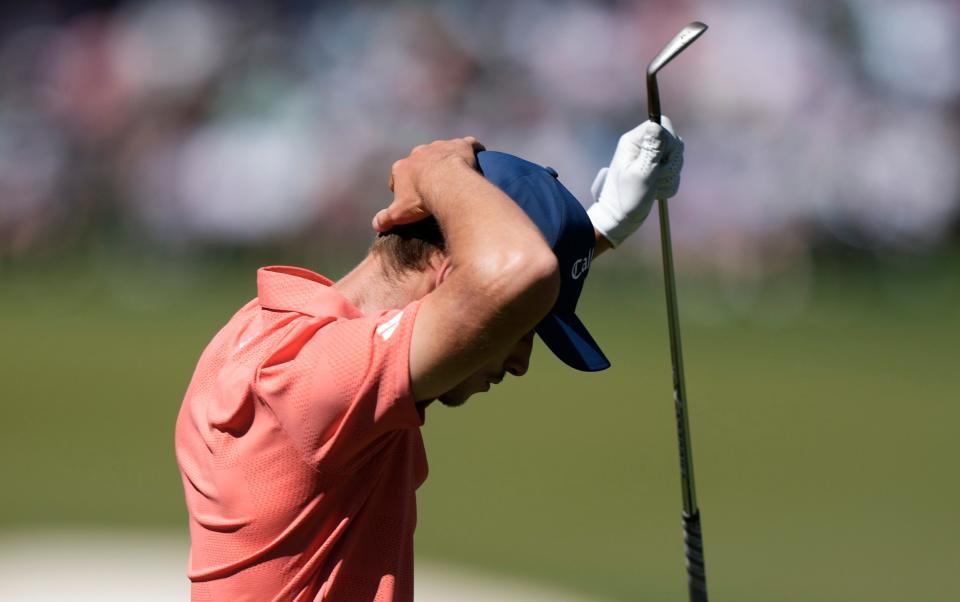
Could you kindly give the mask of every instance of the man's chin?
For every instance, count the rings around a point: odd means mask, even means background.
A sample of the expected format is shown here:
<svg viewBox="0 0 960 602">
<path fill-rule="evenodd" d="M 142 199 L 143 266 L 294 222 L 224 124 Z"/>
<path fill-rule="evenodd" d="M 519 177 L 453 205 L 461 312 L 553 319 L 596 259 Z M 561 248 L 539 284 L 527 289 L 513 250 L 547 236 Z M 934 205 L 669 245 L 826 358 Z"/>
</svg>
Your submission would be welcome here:
<svg viewBox="0 0 960 602">
<path fill-rule="evenodd" d="M 459 407 L 465 404 L 472 394 L 463 394 L 454 392 L 450 392 L 438 397 L 438 401 L 446 407 Z"/>
</svg>

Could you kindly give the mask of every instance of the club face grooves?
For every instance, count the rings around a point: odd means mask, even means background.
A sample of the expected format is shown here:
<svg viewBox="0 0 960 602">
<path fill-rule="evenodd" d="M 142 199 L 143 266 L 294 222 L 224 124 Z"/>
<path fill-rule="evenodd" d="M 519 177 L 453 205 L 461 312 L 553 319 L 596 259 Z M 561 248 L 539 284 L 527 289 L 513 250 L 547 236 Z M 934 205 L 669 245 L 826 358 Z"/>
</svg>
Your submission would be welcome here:
<svg viewBox="0 0 960 602">
<path fill-rule="evenodd" d="M 671 41 L 667 43 L 648 65 L 647 72 L 648 77 L 654 75 L 687 47 L 691 44 L 707 29 L 707 25 L 701 22 L 695 21 L 684 27 Z"/>
</svg>

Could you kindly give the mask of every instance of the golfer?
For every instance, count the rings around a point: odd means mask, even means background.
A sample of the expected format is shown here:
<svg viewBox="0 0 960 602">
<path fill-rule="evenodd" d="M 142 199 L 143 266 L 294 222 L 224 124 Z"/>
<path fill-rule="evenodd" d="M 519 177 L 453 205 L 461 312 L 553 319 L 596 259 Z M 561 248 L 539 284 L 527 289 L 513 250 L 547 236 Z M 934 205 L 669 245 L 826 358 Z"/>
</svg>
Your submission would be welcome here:
<svg viewBox="0 0 960 602">
<path fill-rule="evenodd" d="M 264 267 L 257 272 L 258 295 L 231 318 L 202 352 L 176 423 L 176 451 L 188 508 L 191 545 L 188 572 L 194 601 L 407 601 L 413 598 L 413 539 L 416 520 L 415 491 L 428 475 L 421 428 L 432 400 L 455 407 L 506 378 L 526 374 L 535 334 L 566 364 L 583 371 L 602 370 L 610 365 L 574 311 L 594 256 L 622 242 L 646 217 L 655 198 L 667 198 L 676 193 L 684 147 L 665 118 L 663 127 L 649 121 L 622 135 L 609 169 L 601 170 L 592 190 L 596 201 L 587 212 L 559 182 L 556 172 L 510 155 L 487 151 L 473 138 L 438 141 L 415 149 L 392 167 L 393 202 L 372 219 L 377 235 L 365 259 L 336 283 L 303 267 Z"/>
</svg>

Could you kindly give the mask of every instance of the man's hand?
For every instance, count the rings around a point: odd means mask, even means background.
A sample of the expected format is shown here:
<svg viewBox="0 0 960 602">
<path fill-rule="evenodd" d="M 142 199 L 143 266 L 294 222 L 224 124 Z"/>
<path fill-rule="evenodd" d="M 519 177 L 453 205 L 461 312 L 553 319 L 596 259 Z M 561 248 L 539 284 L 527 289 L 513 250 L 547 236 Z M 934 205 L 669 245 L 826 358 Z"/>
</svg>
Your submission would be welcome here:
<svg viewBox="0 0 960 602">
<path fill-rule="evenodd" d="M 476 170 L 476 153 L 485 149 L 473 136 L 463 138 L 437 141 L 415 147 L 409 156 L 394 163 L 392 167 L 389 186 L 394 193 L 394 199 L 388 207 L 380 211 L 373 217 L 372 227 L 379 232 L 386 232 L 396 226 L 415 222 L 434 214 L 430 206 L 438 197 L 437 179 L 439 175 L 438 170 L 448 169 L 452 166 L 465 164 L 471 168 Z"/>
<path fill-rule="evenodd" d="M 675 134 L 670 120 L 663 116 L 662 126 L 648 120 L 622 135 L 609 168 L 601 168 L 591 188 L 596 203 L 589 208 L 588 213 L 594 226 L 613 246 L 617 246 L 640 226 L 649 213 L 655 199 L 667 199 L 675 195 L 678 189 L 683 161 L 683 141 Z"/>
</svg>

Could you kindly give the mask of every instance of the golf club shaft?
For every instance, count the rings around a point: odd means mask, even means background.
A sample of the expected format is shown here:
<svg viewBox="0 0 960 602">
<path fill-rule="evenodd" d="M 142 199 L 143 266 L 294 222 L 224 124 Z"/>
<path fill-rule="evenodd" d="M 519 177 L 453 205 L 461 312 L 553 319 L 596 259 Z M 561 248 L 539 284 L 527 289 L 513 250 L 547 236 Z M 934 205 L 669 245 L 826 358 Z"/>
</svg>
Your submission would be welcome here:
<svg viewBox="0 0 960 602">
<path fill-rule="evenodd" d="M 675 278 L 667 201 L 660 199 L 658 203 L 664 276 L 671 352 L 673 383 L 678 439 L 683 503 L 683 514 L 684 540 L 690 602 L 707 602 L 704 555 L 699 508 L 696 499 L 691 444 L 690 440 L 678 310 Z"/>
<path fill-rule="evenodd" d="M 671 354 L 673 386 L 680 456 L 682 497 L 684 515 L 693 516 L 698 512 L 695 489 L 692 460 L 692 451 L 689 439 L 689 424 L 687 415 L 686 392 L 684 374 L 675 278 L 672 253 L 671 235 L 667 202 L 659 199 L 658 203 L 661 238 L 661 244 L 669 333 Z"/>
</svg>

